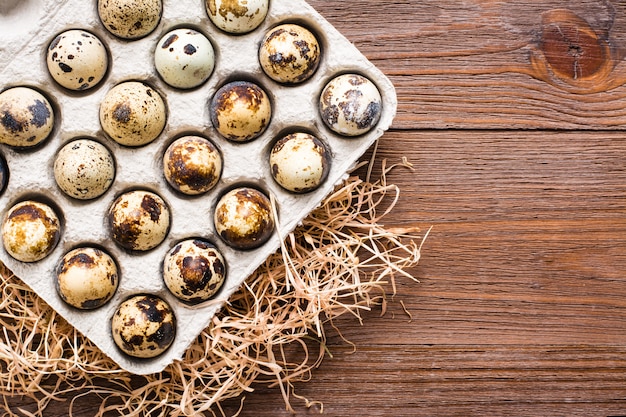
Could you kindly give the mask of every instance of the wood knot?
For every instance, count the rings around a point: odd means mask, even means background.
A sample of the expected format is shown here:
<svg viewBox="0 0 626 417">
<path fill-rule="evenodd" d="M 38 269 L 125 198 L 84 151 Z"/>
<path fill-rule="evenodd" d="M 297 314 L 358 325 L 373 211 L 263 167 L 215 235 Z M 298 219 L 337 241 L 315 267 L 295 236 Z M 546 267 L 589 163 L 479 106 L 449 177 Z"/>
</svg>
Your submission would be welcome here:
<svg viewBox="0 0 626 417">
<path fill-rule="evenodd" d="M 584 20 L 568 9 L 556 9 L 544 13 L 542 17 L 541 43 L 540 47 L 546 61 L 554 75 L 565 80 L 582 80 L 607 75 L 606 71 L 610 72 L 613 66 L 609 43 L 604 39 Z"/>
</svg>

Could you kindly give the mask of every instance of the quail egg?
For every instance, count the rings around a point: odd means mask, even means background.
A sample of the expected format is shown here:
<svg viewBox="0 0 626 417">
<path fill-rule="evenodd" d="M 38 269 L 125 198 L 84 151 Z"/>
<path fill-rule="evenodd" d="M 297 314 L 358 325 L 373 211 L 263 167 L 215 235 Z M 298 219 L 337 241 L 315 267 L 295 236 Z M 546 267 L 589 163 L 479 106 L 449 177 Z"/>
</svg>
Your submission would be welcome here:
<svg viewBox="0 0 626 417">
<path fill-rule="evenodd" d="M 98 0 L 98 13 L 101 21 L 106 29 L 114 35 L 126 39 L 137 39 L 145 36 L 152 32 L 157 26 L 162 15 L 163 9 L 161 0 Z"/>
<path fill-rule="evenodd" d="M 145 145 L 156 139 L 164 129 L 166 122 L 166 109 L 164 101 L 157 91 L 142 82 L 134 81 L 129 81 L 117 85 L 109 90 L 101 103 L 99 115 L 102 128 L 113 140 L 122 145 L 132 147 Z"/>
<path fill-rule="evenodd" d="M 220 153 L 213 143 L 207 139 L 196 136 L 185 136 L 172 143 L 165 152 L 163 159 L 164 174 L 167 181 L 174 189 L 188 195 L 198 195 L 208 192 L 216 186 L 220 178 L 222 170 L 222 158 Z"/>
<path fill-rule="evenodd" d="M 382 101 L 380 93 L 376 86 L 369 79 L 357 74 L 344 74 L 333 79 L 324 88 L 320 98 L 320 111 L 324 122 L 332 131 L 345 136 L 356 136 L 367 133 L 377 124 L 380 118 L 382 109 Z"/>
<path fill-rule="evenodd" d="M 176 333 L 176 319 L 173 311 L 168 303 L 159 297 L 151 295 L 137 295 L 128 299 L 119 305 L 111 320 L 111 330 L 115 344 L 127 355 L 138 358 L 154 358 L 165 352 L 174 341 Z"/>
<path fill-rule="evenodd" d="M 172 87 L 183 89 L 188 89 L 196 87 L 204 83 L 212 74 L 215 64 L 215 55 L 213 47 L 209 39 L 201 33 L 192 29 L 176 29 L 163 36 L 156 46 L 154 59 L 156 70 L 164 81 Z"/>
<path fill-rule="evenodd" d="M 113 240 L 127 250 L 147 251 L 159 245 L 168 234 L 170 225 L 170 212 L 168 207 L 160 196 L 148 191 L 137 190 L 128 192 L 118 197 L 111 206 L 108 213 L 108 222 Z"/>
<path fill-rule="evenodd" d="M 8 182 L 9 174 L 9 168 L 6 160 L 1 154 L 0 157 L 0 195 L 4 191 L 7 186 Z"/>
<path fill-rule="evenodd" d="M 54 164 L 54 176 L 57 184 L 62 191 L 71 197 L 82 200 L 87 200 L 97 198 L 106 192 L 112 184 L 115 176 L 115 165 L 113 157 L 109 150 L 101 144 L 93 140 L 87 139 L 79 139 L 65 145 L 57 154 Z"/>
<path fill-rule="evenodd" d="M 37 91 L 28 87 L 14 87 L 0 93 L 0 143 L 19 148 L 28 148 L 36 146 L 49 137 L 54 125 L 54 115 L 53 110 L 47 98 Z"/>
<path fill-rule="evenodd" d="M 287 84 L 295 84 L 300 83 L 310 78 L 318 68 L 320 60 L 320 47 L 318 41 L 313 33 L 300 25 L 290 24 L 283 24 L 269 31 L 262 41 L 259 51 L 259 59 L 262 69 L 268 76 L 277 82 Z"/>
<path fill-rule="evenodd" d="M 265 194 L 253 188 L 247 187 L 241 187 L 233 190 L 222 196 L 216 207 L 214 215 L 214 223 L 217 232 L 228 245 L 237 249 L 254 249 L 264 244 L 271 236 L 275 227 L 270 200 Z"/>
<path fill-rule="evenodd" d="M 10 208 L 6 214 L 2 226 L 2 238 L 5 249 L 15 259 L 22 262 L 36 262 L 45 258 L 54 250 L 61 236 L 61 224 L 58 216 L 53 208 L 43 203 L 29 200 L 21 202 Z"/>
<path fill-rule="evenodd" d="M 269 125 L 272 111 L 269 97 L 262 88 L 253 83 L 244 81 L 237 81 L 227 84 L 219 89 L 213 98 L 210 107 L 211 120 L 213 125 L 222 136 L 229 140 L 236 142 L 244 142 L 252 140 L 260 136 Z"/>
<path fill-rule="evenodd" d="M 53 79 L 63 87 L 73 90 L 87 90 L 97 85 L 105 76 L 108 66 L 108 55 L 105 47 L 98 37 L 87 31 L 75 29 L 66 31 L 56 36 L 50 44 L 47 53 L 47 67 Z"/>
<path fill-rule="evenodd" d="M 213 297 L 222 286 L 225 280 L 226 268 L 224 258 L 214 245 L 204 240 L 198 239 L 190 239 L 182 242 L 173 247 L 166 255 L 163 267 L 163 279 L 168 289 L 179 299 L 190 304 L 194 304 L 206 301 Z"/>
<path fill-rule="evenodd" d="M 326 145 L 314 136 L 306 133 L 294 133 L 286 136 L 275 143 L 270 154 L 270 165 L 273 178 L 284 188 L 290 191 L 298 193 L 306 193 L 319 187 L 327 176 L 330 164 L 330 157 Z"/>
<path fill-rule="evenodd" d="M 70 251 L 63 257 L 56 270 L 56 287 L 61 298 L 68 304 L 79 309 L 88 310 L 99 308 L 108 302 L 116 292 L 119 282 L 117 265 L 110 255 L 97 248 L 84 247 Z"/>
<path fill-rule="evenodd" d="M 241 34 L 250 32 L 255 29 L 264 21 L 269 9 L 269 0 L 206 0 L 205 2 L 208 15 L 212 22 L 220 29 L 226 32 L 236 34 Z"/>
</svg>

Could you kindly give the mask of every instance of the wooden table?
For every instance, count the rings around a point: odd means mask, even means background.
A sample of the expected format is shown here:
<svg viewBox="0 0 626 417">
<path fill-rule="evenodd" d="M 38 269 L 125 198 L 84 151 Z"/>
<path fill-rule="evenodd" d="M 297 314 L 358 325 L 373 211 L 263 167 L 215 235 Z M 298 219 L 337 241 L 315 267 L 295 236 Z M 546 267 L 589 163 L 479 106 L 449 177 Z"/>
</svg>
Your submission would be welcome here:
<svg viewBox="0 0 626 417">
<path fill-rule="evenodd" d="M 310 382 L 297 385 L 297 394 L 323 403 L 325 415 L 334 416 L 599 416 L 626 415 L 626 132 L 626 65 L 621 61 L 626 48 L 626 2 L 566 0 L 524 2 L 483 0 L 450 1 L 418 0 L 333 2 L 309 1 L 391 79 L 397 88 L 400 106 L 392 129 L 380 140 L 379 157 L 398 163 L 405 155 L 416 170 L 395 170 L 388 179 L 402 189 L 400 204 L 387 221 L 390 226 L 434 227 L 423 248 L 422 262 L 411 272 L 421 283 L 402 279 L 384 317 L 377 310 L 365 315 L 363 326 L 347 317 L 339 323 L 345 337 L 356 345 L 356 350 L 331 334 L 328 346 L 333 356 L 314 371 Z M 261 387 L 246 398 L 241 417 L 288 416 L 279 390 Z M 293 399 L 297 415 L 317 415 L 320 407 L 307 409 L 303 401 Z M 78 417 L 94 415 L 95 405 L 77 405 Z M 48 416 L 66 415 L 67 404 L 51 405 Z M 227 403 L 227 413 L 234 413 L 240 404 Z"/>
</svg>

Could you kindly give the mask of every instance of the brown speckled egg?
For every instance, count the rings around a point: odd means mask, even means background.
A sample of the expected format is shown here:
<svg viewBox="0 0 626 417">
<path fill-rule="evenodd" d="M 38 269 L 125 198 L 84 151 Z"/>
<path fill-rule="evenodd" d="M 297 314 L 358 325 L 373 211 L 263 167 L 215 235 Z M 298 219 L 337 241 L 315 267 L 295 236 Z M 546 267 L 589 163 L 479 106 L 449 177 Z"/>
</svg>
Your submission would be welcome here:
<svg viewBox="0 0 626 417">
<path fill-rule="evenodd" d="M 272 175 L 277 182 L 284 188 L 290 191 L 298 193 L 304 193 L 314 190 L 322 184 L 328 173 L 330 165 L 330 157 L 326 145 L 314 136 L 306 133 L 294 133 L 286 136 L 275 143 L 270 154 L 270 163 Z"/>
<path fill-rule="evenodd" d="M 205 2 L 207 13 L 212 22 L 220 29 L 229 33 L 240 34 L 247 33 L 255 29 L 264 21 L 269 9 L 269 0 L 206 0 Z"/>
<path fill-rule="evenodd" d="M 116 36 L 126 39 L 137 39 L 145 36 L 152 32 L 157 26 L 161 18 L 163 9 L 161 0 L 98 0 L 98 13 L 101 21 L 106 29 Z"/>
<path fill-rule="evenodd" d="M 28 87 L 14 87 L 0 93 L 0 143 L 19 148 L 27 148 L 36 146 L 49 137 L 54 125 L 54 115 L 53 110 L 47 98 L 37 91 Z"/>
<path fill-rule="evenodd" d="M 149 295 L 136 295 L 121 303 L 111 319 L 111 329 L 114 342 L 127 355 L 138 358 L 154 358 L 165 352 L 174 341 L 176 333 L 176 319 L 173 311 L 167 302 L 157 296 Z"/>
<path fill-rule="evenodd" d="M 0 195 L 4 191 L 7 186 L 9 177 L 9 168 L 6 160 L 1 154 L 0 156 Z"/>
<path fill-rule="evenodd" d="M 198 239 L 190 239 L 182 242 L 173 247 L 165 257 L 163 268 L 163 278 L 167 287 L 176 297 L 187 303 L 194 304 L 206 301 L 213 297 L 222 286 L 224 282 L 226 273 L 226 265 L 223 257 L 216 247 L 206 241 Z"/>
<path fill-rule="evenodd" d="M 2 226 L 2 238 L 5 249 L 13 258 L 23 262 L 35 262 L 43 259 L 49 255 L 57 245 L 61 235 L 61 225 L 58 215 L 49 205 L 34 201 L 23 201 L 10 208 L 6 214 Z"/>
<path fill-rule="evenodd" d="M 260 136 L 269 125 L 272 113 L 270 99 L 263 89 L 254 83 L 242 81 L 238 81 L 227 84 L 219 89 L 213 98 L 210 107 L 211 120 L 214 126 L 222 136 L 229 140 L 237 142 L 244 142 L 252 140 Z"/>
<path fill-rule="evenodd" d="M 105 47 L 98 37 L 87 31 L 75 29 L 64 32 L 56 36 L 48 47 L 47 58 L 47 67 L 54 80 L 64 87 L 73 90 L 87 90 L 98 84 L 105 76 L 108 66 L 108 55 Z"/>
<path fill-rule="evenodd" d="M 259 61 L 264 72 L 275 81 L 286 84 L 297 84 L 309 79 L 317 70 L 321 57 L 319 42 L 311 31 L 299 25 L 291 24 L 285 24 L 274 28 L 265 35 L 259 50 Z"/>
<path fill-rule="evenodd" d="M 333 131 L 345 136 L 356 136 L 367 133 L 377 124 L 380 118 L 382 109 L 382 101 L 380 93 L 376 86 L 369 80 L 361 75 L 353 74 L 344 74 L 333 79 L 325 87 L 320 98 L 320 110 L 324 123 Z"/>
<path fill-rule="evenodd" d="M 214 223 L 217 232 L 228 245 L 237 249 L 252 249 L 262 246 L 271 236 L 275 227 L 270 200 L 266 195 L 254 188 L 244 187 L 232 190 L 223 196 L 218 203 L 214 215 Z"/>
<path fill-rule="evenodd" d="M 142 82 L 128 81 L 113 87 L 106 95 L 100 105 L 100 122 L 104 131 L 114 140 L 122 145 L 133 147 L 145 145 L 156 139 L 163 130 L 166 122 L 166 109 L 164 101 L 157 91 Z"/>
<path fill-rule="evenodd" d="M 118 197 L 111 206 L 108 213 L 108 223 L 113 240 L 121 246 L 129 250 L 146 251 L 158 246 L 168 234 L 170 225 L 170 210 L 162 198 L 152 192 L 138 190 L 125 193 Z"/>
<path fill-rule="evenodd" d="M 113 259 L 106 253 L 99 249 L 87 247 L 72 250 L 63 257 L 56 270 L 56 287 L 61 298 L 68 304 L 79 309 L 88 310 L 99 308 L 108 302 L 116 292 L 119 282 L 117 265 Z"/>
<path fill-rule="evenodd" d="M 98 142 L 88 139 L 79 139 L 65 145 L 57 154 L 54 164 L 54 177 L 60 189 L 69 196 L 81 200 L 87 200 L 99 197 L 107 191 L 112 184 L 115 177 L 115 165 L 113 157 L 108 149 Z"/>
<path fill-rule="evenodd" d="M 163 80 L 172 87 L 183 89 L 191 89 L 203 84 L 212 74 L 215 64 L 215 55 L 213 47 L 209 39 L 201 33 L 193 29 L 181 28 L 169 32 L 161 38 L 156 47 L 154 56 L 155 68 Z"/>
<path fill-rule="evenodd" d="M 164 155 L 163 164 L 165 178 L 172 187 L 178 191 L 188 195 L 197 195 L 205 193 L 213 189 L 220 179 L 222 168 L 222 158 L 220 153 L 213 143 L 207 139 L 196 136 L 188 136 L 178 139 L 169 146 Z"/>
</svg>

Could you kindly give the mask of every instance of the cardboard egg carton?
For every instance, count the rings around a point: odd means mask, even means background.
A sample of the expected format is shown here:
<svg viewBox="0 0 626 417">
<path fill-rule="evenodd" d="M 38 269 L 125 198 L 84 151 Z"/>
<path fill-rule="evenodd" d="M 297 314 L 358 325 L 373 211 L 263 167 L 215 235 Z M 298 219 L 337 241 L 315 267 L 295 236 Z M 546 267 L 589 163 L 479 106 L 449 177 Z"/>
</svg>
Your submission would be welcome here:
<svg viewBox="0 0 626 417">
<path fill-rule="evenodd" d="M 303 0 L 271 0 L 269 13 L 261 26 L 248 34 L 234 35 L 220 31 L 209 21 L 203 0 L 165 0 L 159 26 L 143 39 L 129 41 L 116 38 L 103 27 L 98 17 L 96 1 L 69 0 L 45 2 L 10 2 L 0 7 L 0 36 L 8 41 L 0 48 L 0 90 L 15 86 L 33 86 L 49 98 L 55 110 L 55 129 L 43 145 L 31 150 L 18 150 L 2 145 L 0 151 L 7 161 L 10 173 L 7 187 L 0 197 L 2 216 L 14 203 L 31 198 L 50 202 L 57 208 L 62 219 L 62 238 L 51 254 L 39 262 L 25 263 L 13 259 L 4 248 L 0 248 L 0 259 L 44 300 L 124 369 L 137 374 L 156 373 L 181 357 L 223 304 L 252 272 L 280 247 L 281 239 L 294 229 L 346 176 L 366 150 L 389 128 L 396 111 L 397 102 L 393 84 L 345 38 Z M 161 94 L 167 105 L 167 123 L 160 137 L 148 145 L 135 148 L 120 146 L 105 136 L 99 121 L 99 106 L 106 92 L 119 83 L 130 80 L 146 82 Z M 176 339 L 166 352 L 154 359 L 138 359 L 127 356 L 114 344 L 110 329 L 112 316 L 120 303 L 134 294 L 154 294 L 166 300 L 172 307 L 177 320 Z M 179 241 L 198 237 L 207 239 L 217 246 L 226 260 L 228 271 L 224 286 L 212 301 L 196 306 L 183 304 L 167 290 L 162 279 L 162 264 L 166 253 Z M 82 311 L 66 305 L 55 290 L 55 269 L 63 255 L 72 249 L 86 245 L 97 245 L 113 256 L 120 268 L 119 288 L 111 301 L 96 310 Z M 241 251 L 227 246 L 214 231 L 213 214 L 217 198 L 237 185 L 251 185 L 274 197 L 277 209 L 277 229 L 267 243 L 255 250 Z M 159 194 L 170 207 L 172 220 L 168 237 L 157 248 L 144 253 L 128 252 L 111 241 L 106 219 L 108 210 L 117 195 L 133 189 L 145 189 Z M 382 95 L 382 114 L 378 123 L 369 133 L 356 137 L 346 137 L 336 134 L 325 126 L 317 109 L 321 91 L 332 78 L 343 73 L 359 73 L 374 82 Z M 46 47 L 56 35 L 68 29 L 85 29 L 99 37 L 108 49 L 110 56 L 108 74 L 97 87 L 83 92 L 72 92 L 61 87 L 52 80 L 46 66 Z M 220 137 L 210 122 L 209 105 L 214 93 L 225 83 L 236 80 L 252 81 L 263 87 L 271 98 L 273 115 L 269 128 L 257 139 L 247 143 L 232 143 Z M 96 200 L 80 201 L 66 196 L 55 183 L 53 169 L 55 155 L 64 144 L 81 137 L 94 138 L 112 150 L 116 164 L 116 178 L 111 188 Z M 313 77 L 300 85 L 280 85 L 264 74 L 258 61 L 258 49 L 266 31 L 285 22 L 302 24 L 313 32 L 321 44 L 321 62 Z M 272 145 L 284 133 L 300 130 L 312 133 L 328 145 L 332 160 L 327 180 L 316 190 L 303 195 L 284 191 L 273 179 L 268 161 Z M 164 83 L 154 69 L 154 51 L 160 38 L 172 28 L 191 27 L 204 33 L 212 42 L 216 56 L 215 70 L 207 82 L 194 90 L 177 90 Z M 220 182 L 212 191 L 199 197 L 186 197 L 169 187 L 163 175 L 162 160 L 164 152 L 173 139 L 189 133 L 207 137 L 217 145 L 223 156 L 223 170 Z"/>
</svg>

